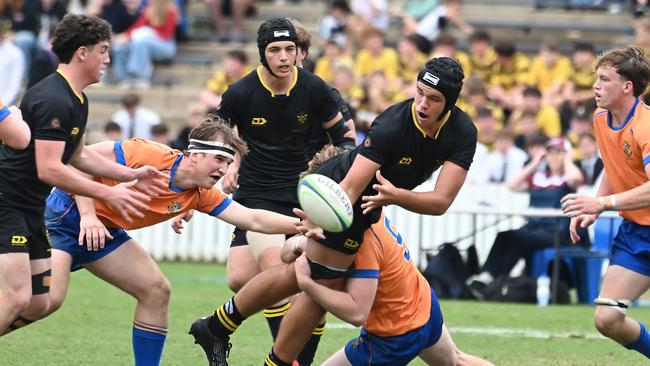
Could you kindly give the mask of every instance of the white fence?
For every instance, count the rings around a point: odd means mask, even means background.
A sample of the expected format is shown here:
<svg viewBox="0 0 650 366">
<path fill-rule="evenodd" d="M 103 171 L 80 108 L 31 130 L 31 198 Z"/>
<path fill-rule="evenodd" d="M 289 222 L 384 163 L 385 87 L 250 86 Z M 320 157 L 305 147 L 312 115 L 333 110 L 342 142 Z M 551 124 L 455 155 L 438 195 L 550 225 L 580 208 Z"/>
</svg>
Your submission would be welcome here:
<svg viewBox="0 0 650 366">
<path fill-rule="evenodd" d="M 498 231 L 519 227 L 523 222 L 522 218 L 500 218 L 493 216 L 462 214 L 454 213 L 454 210 L 475 206 L 479 204 L 510 211 L 522 210 L 528 207 L 529 199 L 528 194 L 511 192 L 503 185 L 483 185 L 479 186 L 465 185 L 447 214 L 440 216 L 429 216 L 416 214 L 395 206 L 386 207 L 386 214 L 406 240 L 415 263 L 424 264 L 422 253 L 427 250 L 431 250 L 445 242 L 456 242 L 461 249 L 476 242 L 480 261 L 484 259 Z M 168 221 L 148 228 L 130 231 L 129 234 L 140 243 L 156 260 L 211 261 L 225 262 L 228 254 L 232 230 L 232 226 L 207 215 L 197 214 L 186 227 L 183 234 L 179 235 L 173 232 Z M 433 181 L 429 181 L 418 188 L 418 190 L 433 190 Z"/>
</svg>

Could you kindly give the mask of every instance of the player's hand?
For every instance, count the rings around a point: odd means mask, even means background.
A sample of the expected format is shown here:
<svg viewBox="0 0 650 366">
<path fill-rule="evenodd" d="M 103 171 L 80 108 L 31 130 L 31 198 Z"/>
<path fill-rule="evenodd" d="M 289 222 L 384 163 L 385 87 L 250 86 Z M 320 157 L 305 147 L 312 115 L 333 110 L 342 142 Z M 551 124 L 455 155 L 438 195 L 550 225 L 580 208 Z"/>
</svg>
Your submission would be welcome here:
<svg viewBox="0 0 650 366">
<path fill-rule="evenodd" d="M 145 166 L 135 169 L 135 178 L 137 182 L 134 187 L 140 191 L 152 197 L 156 197 L 166 192 L 168 188 L 170 177 L 169 173 L 160 171 L 152 166 Z"/>
<path fill-rule="evenodd" d="M 294 208 L 293 210 L 294 214 L 301 220 L 295 223 L 296 229 L 299 233 L 308 238 L 317 239 L 325 239 L 325 235 L 323 233 L 323 229 L 319 227 L 314 223 L 309 218 L 305 212 L 298 208 Z"/>
<path fill-rule="evenodd" d="M 134 180 L 130 182 L 121 183 L 110 188 L 109 193 L 104 199 L 104 200 L 124 217 L 128 222 L 132 222 L 133 218 L 140 218 L 144 217 L 144 213 L 148 208 L 147 203 L 152 199 L 145 194 L 133 189 L 137 181 Z"/>
<path fill-rule="evenodd" d="M 587 196 L 588 195 L 568 194 L 561 199 L 562 209 L 565 214 L 570 217 L 575 217 L 580 215 L 589 214 L 597 215 L 603 212 L 604 208 L 597 197 Z"/>
<path fill-rule="evenodd" d="M 84 246 L 84 238 L 88 251 L 97 251 L 104 248 L 106 239 L 107 237 L 109 240 L 114 239 L 103 223 L 98 219 L 96 215 L 81 215 L 80 220 L 80 229 L 78 243 L 80 246 Z"/>
<path fill-rule="evenodd" d="M 182 221 L 189 222 L 192 218 L 194 214 L 194 210 L 188 210 L 182 214 L 174 217 L 172 220 L 171 226 L 174 231 L 178 234 L 181 234 L 184 227 Z"/>
<path fill-rule="evenodd" d="M 311 275 L 311 271 L 307 259 L 305 252 L 295 260 L 295 266 L 294 264 L 295 269 L 296 277 L 299 288 L 302 290 L 312 282 Z"/>
<path fill-rule="evenodd" d="M 376 173 L 376 177 L 379 183 L 372 186 L 377 191 L 377 195 L 371 196 L 363 196 L 361 207 L 363 210 L 363 214 L 367 214 L 374 209 L 391 204 L 396 202 L 398 188 L 395 187 L 392 183 L 382 176 L 379 170 Z"/>
<path fill-rule="evenodd" d="M 583 215 L 575 216 L 571 218 L 569 230 L 571 240 L 573 244 L 577 243 L 580 239 L 580 237 L 577 232 L 577 229 L 580 228 L 586 229 L 590 225 L 596 221 L 598 215 L 590 214 L 585 214 Z"/>
<path fill-rule="evenodd" d="M 238 187 L 238 167 L 231 163 L 228 167 L 226 174 L 222 177 L 221 182 L 222 189 L 224 193 L 229 194 L 233 193 Z"/>
</svg>

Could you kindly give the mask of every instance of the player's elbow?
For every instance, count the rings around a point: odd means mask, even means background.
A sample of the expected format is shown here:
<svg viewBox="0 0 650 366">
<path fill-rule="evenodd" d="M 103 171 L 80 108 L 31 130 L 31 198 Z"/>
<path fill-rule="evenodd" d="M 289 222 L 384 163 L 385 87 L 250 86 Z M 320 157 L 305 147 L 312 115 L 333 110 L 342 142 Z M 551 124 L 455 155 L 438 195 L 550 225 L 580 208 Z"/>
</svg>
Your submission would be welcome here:
<svg viewBox="0 0 650 366">
<path fill-rule="evenodd" d="M 28 130 L 26 134 L 21 134 L 7 138 L 4 141 L 7 145 L 16 150 L 21 150 L 25 149 L 29 145 L 30 139 L 30 134 Z"/>
<path fill-rule="evenodd" d="M 368 315 L 367 313 L 364 313 L 360 311 L 355 311 L 354 313 L 350 314 L 349 318 L 345 320 L 352 325 L 356 327 L 361 327 L 367 321 Z"/>
<path fill-rule="evenodd" d="M 56 178 L 58 176 L 56 168 L 45 164 L 37 164 L 37 175 L 39 180 L 53 186 L 56 186 L 58 182 Z"/>
</svg>

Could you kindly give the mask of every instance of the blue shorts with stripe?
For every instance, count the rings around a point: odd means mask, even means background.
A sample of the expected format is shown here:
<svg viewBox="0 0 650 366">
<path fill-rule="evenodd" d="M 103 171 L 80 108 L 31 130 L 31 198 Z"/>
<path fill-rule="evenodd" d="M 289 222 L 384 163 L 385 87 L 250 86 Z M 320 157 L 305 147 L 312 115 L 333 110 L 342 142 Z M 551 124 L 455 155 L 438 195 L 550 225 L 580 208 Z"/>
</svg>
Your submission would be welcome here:
<svg viewBox="0 0 650 366">
<path fill-rule="evenodd" d="M 367 332 L 363 327 L 360 336 L 350 341 L 345 347 L 345 354 L 350 363 L 354 366 L 365 366 L 369 365 L 378 366 L 393 366 L 406 365 L 415 358 L 425 349 L 437 343 L 442 334 L 443 324 L 443 317 L 436 294 L 431 289 L 431 308 L 429 321 L 421 327 L 398 336 L 384 337 L 378 336 Z"/>
<path fill-rule="evenodd" d="M 641 274 L 646 276 L 650 276 L 650 226 L 643 226 L 625 219 L 621 224 L 617 233 L 613 240 L 610 256 L 610 265 L 617 265 Z"/>
<path fill-rule="evenodd" d="M 71 255 L 73 262 L 70 270 L 76 271 L 86 264 L 96 261 L 109 254 L 131 238 L 123 229 L 107 228 L 114 239 L 106 240 L 104 248 L 97 251 L 88 251 L 86 245 L 79 246 L 78 240 L 80 229 L 80 215 L 75 202 L 73 198 L 63 191 L 59 189 L 55 189 L 47 198 L 44 216 L 45 222 L 49 235 L 52 248 L 64 251 Z"/>
</svg>

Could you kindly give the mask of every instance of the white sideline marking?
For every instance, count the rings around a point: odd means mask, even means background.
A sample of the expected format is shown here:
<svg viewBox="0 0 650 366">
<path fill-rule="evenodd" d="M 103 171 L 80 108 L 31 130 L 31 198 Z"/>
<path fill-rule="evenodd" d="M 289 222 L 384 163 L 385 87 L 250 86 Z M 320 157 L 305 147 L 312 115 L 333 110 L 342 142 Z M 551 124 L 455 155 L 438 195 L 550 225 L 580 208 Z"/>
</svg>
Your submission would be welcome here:
<svg viewBox="0 0 650 366">
<path fill-rule="evenodd" d="M 489 335 L 504 337 L 520 337 L 546 339 L 554 338 L 599 339 L 606 339 L 601 335 L 594 332 L 585 333 L 583 332 L 554 332 L 528 328 L 509 328 L 487 327 L 464 327 L 453 327 L 449 328 L 450 334 L 459 333 Z M 346 323 L 330 323 L 326 323 L 326 328 L 331 329 L 355 329 L 356 327 Z"/>
</svg>

